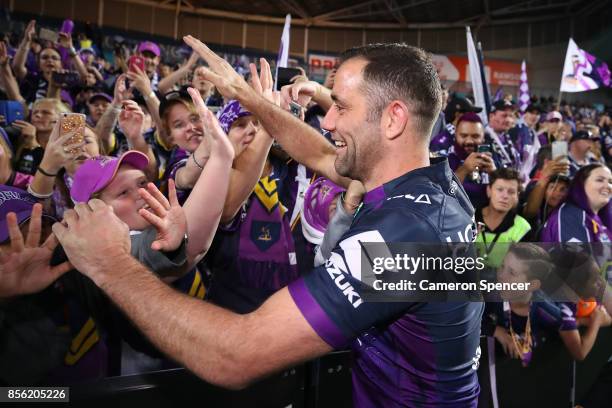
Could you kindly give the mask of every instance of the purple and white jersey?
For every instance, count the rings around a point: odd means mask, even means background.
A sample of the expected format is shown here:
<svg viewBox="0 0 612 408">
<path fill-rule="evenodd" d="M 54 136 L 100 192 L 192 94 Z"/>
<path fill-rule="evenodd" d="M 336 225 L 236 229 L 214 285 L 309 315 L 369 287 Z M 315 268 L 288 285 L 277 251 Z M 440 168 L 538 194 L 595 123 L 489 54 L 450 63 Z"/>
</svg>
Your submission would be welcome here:
<svg viewBox="0 0 612 408">
<path fill-rule="evenodd" d="M 455 138 L 455 126 L 449 122 L 437 135 L 433 136 L 430 142 L 430 151 L 444 157 L 448 155 L 450 149 L 454 142 Z"/>
<path fill-rule="evenodd" d="M 473 229 L 473 209 L 464 191 L 450 169 L 446 159 L 434 159 L 431 166 L 414 170 L 367 193 L 363 205 L 356 215 L 350 229 L 344 235 L 325 264 L 289 285 L 290 294 L 306 319 L 321 338 L 336 349 L 351 344 L 354 352 L 353 385 L 353 402 L 357 407 L 434 407 L 447 406 L 476 407 L 479 391 L 476 373 L 479 363 L 480 322 L 484 304 L 473 302 L 447 302 L 427 303 L 405 302 L 367 302 L 361 297 L 365 284 L 361 282 L 359 242 L 428 242 L 471 241 Z"/>
<path fill-rule="evenodd" d="M 507 133 L 499 134 L 489 127 L 487 127 L 486 132 L 487 137 L 491 139 L 493 151 L 500 159 L 502 167 L 516 169 L 520 168 L 521 158 L 520 154 L 512 140 L 512 137 Z"/>
</svg>

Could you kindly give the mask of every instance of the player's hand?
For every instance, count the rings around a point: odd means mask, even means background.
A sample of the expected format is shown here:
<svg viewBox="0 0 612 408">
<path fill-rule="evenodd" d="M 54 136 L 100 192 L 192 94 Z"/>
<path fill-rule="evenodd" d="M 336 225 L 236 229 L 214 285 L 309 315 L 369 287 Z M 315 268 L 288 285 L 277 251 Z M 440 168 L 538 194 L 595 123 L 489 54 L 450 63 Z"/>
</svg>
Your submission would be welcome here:
<svg viewBox="0 0 612 408">
<path fill-rule="evenodd" d="M 219 92 L 228 99 L 233 99 L 242 100 L 252 94 L 251 89 L 247 83 L 241 75 L 237 73 L 229 63 L 209 49 L 206 45 L 196 38 L 189 35 L 183 38 L 186 44 L 188 45 L 208 64 L 209 68 L 201 70 L 205 79 L 213 83 Z"/>
<path fill-rule="evenodd" d="M 53 231 L 61 244 L 69 260 L 76 269 L 90 278 L 99 286 L 103 286 L 108 282 L 114 281 L 125 272 L 117 267 L 117 262 L 130 256 L 131 243 L 128 226 L 114 214 L 113 209 L 102 201 L 97 199 L 93 199 L 86 203 L 78 203 L 73 210 L 66 211 L 63 222 L 53 224 Z"/>
</svg>

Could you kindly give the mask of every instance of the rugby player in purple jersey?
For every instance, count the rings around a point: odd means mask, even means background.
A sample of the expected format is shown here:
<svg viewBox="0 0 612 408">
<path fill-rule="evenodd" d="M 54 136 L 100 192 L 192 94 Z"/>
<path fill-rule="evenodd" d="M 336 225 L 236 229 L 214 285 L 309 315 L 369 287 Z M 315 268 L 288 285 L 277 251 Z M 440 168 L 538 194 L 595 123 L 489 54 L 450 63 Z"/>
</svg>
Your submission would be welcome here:
<svg viewBox="0 0 612 408">
<path fill-rule="evenodd" d="M 97 200 L 77 205 L 70 225 L 54 224 L 54 230 L 74 266 L 95 281 L 157 347 L 207 381 L 231 388 L 241 388 L 260 377 L 351 344 L 354 353 L 353 398 L 355 406 L 476 407 L 479 390 L 477 376 L 482 303 L 458 302 L 417 303 L 413 302 L 367 302 L 362 298 L 358 256 L 349 256 L 344 249 L 362 242 L 446 242 L 471 240 L 473 208 L 445 159 L 430 161 L 428 149 L 430 132 L 441 105 L 441 89 L 434 65 L 423 50 L 400 44 L 370 45 L 345 52 L 332 91 L 333 104 L 322 124 L 332 134 L 335 148 L 316 131 L 256 93 L 229 65 L 198 40 L 188 35 L 184 41 L 210 65 L 206 76 L 227 99 L 235 99 L 256 116 L 293 158 L 338 184 L 347 186 L 351 178 L 363 182 L 367 192 L 350 228 L 333 251 L 328 262 L 274 294 L 260 308 L 242 316 L 173 291 L 129 256 L 128 230 L 104 203 Z M 85 234 L 97 240 L 82 239 Z"/>
</svg>

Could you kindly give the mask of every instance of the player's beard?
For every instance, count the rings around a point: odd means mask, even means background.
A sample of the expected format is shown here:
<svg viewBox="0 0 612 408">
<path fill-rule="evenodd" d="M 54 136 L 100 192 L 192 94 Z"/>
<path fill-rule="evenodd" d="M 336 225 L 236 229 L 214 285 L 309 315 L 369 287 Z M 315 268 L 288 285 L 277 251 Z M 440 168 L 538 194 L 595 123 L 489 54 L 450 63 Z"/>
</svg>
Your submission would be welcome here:
<svg viewBox="0 0 612 408">
<path fill-rule="evenodd" d="M 337 156 L 334 164 L 336 172 L 342 176 L 361 181 L 367 180 L 373 169 L 379 159 L 379 153 L 381 149 L 381 142 L 380 129 L 374 124 L 369 122 L 365 122 L 360 129 L 358 134 L 351 135 L 350 138 L 345 138 L 346 148 L 344 148 L 344 152 Z"/>
</svg>

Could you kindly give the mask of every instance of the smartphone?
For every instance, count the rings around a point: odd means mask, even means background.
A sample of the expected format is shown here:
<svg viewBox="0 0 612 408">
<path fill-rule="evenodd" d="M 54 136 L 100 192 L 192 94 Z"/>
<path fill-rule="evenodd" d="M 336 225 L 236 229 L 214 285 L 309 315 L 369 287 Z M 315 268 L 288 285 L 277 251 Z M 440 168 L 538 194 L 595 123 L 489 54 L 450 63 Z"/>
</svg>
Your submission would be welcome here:
<svg viewBox="0 0 612 408">
<path fill-rule="evenodd" d="M 482 144 L 478 146 L 477 151 L 479 153 L 485 153 L 492 154 L 492 148 L 490 144 Z"/>
<path fill-rule="evenodd" d="M 6 100 L 2 100 L 0 103 L 0 115 L 4 117 L 5 122 L 4 122 L 3 126 L 8 126 L 12 124 L 16 120 L 23 120 L 25 116 L 24 111 L 23 105 L 16 101 Z"/>
<path fill-rule="evenodd" d="M 567 141 L 554 141 L 552 144 L 552 160 L 556 159 L 561 156 L 564 157 L 568 156 L 568 145 Z"/>
<path fill-rule="evenodd" d="M 64 146 L 83 142 L 84 137 L 84 133 L 86 122 L 86 117 L 84 114 L 76 113 L 62 113 L 60 120 L 60 137 L 70 133 L 74 133 L 67 141 Z M 74 154 L 76 152 L 74 150 L 69 152 Z"/>
<path fill-rule="evenodd" d="M 302 106 L 297 103 L 292 101 L 289 105 L 292 115 L 300 119 L 301 119 Z"/>
<path fill-rule="evenodd" d="M 39 39 L 49 41 L 53 43 L 57 42 L 59 38 L 59 34 L 55 31 L 44 28 L 40 28 L 39 35 L 38 34 Z"/>
<path fill-rule="evenodd" d="M 291 79 L 296 76 L 303 74 L 300 70 L 296 68 L 285 68 L 279 67 L 277 71 L 277 90 L 281 90 L 283 86 L 291 84 Z"/>
<path fill-rule="evenodd" d="M 63 21 L 63 22 L 59 32 L 62 33 L 69 35 L 71 35 L 73 31 L 74 26 L 74 22 L 72 20 L 68 19 L 67 19 Z"/>
<path fill-rule="evenodd" d="M 69 71 L 65 72 L 53 72 L 52 77 L 53 81 L 57 84 L 63 88 L 70 88 L 75 87 L 80 84 L 80 78 L 78 72 L 74 71 Z"/>
<path fill-rule="evenodd" d="M 141 71 L 145 71 L 145 67 L 144 58 L 140 56 L 134 55 L 129 58 L 128 63 L 129 70 L 133 72 L 137 72 L 135 68 L 133 67 L 138 67 Z"/>
</svg>

